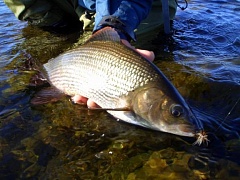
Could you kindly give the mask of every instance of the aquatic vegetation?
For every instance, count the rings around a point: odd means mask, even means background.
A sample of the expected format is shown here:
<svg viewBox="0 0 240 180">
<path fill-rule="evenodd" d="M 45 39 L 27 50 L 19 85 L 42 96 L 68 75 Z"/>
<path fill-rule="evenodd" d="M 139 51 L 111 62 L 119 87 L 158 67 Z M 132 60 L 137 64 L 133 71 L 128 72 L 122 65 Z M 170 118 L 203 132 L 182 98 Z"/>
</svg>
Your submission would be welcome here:
<svg viewBox="0 0 240 180">
<path fill-rule="evenodd" d="M 64 97 L 60 102 L 37 106 L 32 106 L 29 102 L 33 94 L 40 89 L 33 87 L 28 87 L 29 80 L 34 72 L 20 69 L 25 59 L 22 49 L 43 63 L 66 50 L 79 45 L 92 33 L 90 32 L 84 37 L 78 32 L 66 36 L 50 33 L 27 25 L 18 21 L 6 9 L 0 1 L 0 5 L 2 9 L 0 23 L 1 40 L 0 45 L 0 173 L 0 179 L 126 179 L 130 180 L 159 179 L 192 179 L 196 180 L 209 179 L 239 179 L 240 173 L 240 143 L 239 138 L 240 106 L 237 102 L 240 90 L 239 81 L 239 34 L 239 15 L 239 2 L 215 1 L 191 1 L 187 10 L 179 13 L 173 24 L 175 31 L 170 44 L 164 43 L 162 37 L 155 34 L 150 38 L 148 34 L 139 38 L 141 46 L 154 50 L 156 54 L 156 63 L 189 103 L 194 113 L 205 124 L 206 132 L 199 132 L 197 142 L 203 142 L 202 146 L 192 146 L 194 139 L 190 138 L 183 138 L 169 134 L 153 131 L 116 121 L 104 111 L 97 111 L 87 110 L 86 107 L 73 104 L 68 97 Z M 207 139 L 211 141 L 207 146 Z M 154 44 L 150 39 L 154 39 Z"/>
</svg>

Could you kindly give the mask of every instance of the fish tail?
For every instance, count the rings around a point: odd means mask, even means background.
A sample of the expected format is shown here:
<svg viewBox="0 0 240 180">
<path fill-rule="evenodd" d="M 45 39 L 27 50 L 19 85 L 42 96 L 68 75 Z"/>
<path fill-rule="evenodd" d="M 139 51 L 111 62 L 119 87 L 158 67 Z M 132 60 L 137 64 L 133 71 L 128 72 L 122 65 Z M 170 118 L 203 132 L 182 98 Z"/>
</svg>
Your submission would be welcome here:
<svg viewBox="0 0 240 180">
<path fill-rule="evenodd" d="M 43 66 L 37 59 L 33 58 L 30 54 L 25 51 L 23 51 L 23 53 L 26 58 L 25 62 L 24 63 L 24 67 L 23 65 L 22 70 L 33 71 L 35 71 L 35 73 L 31 78 L 29 84 L 29 86 L 41 86 L 47 84 L 48 84 L 48 80 L 46 74 L 47 74 L 46 71 Z"/>
<path fill-rule="evenodd" d="M 43 64 L 36 59 L 32 57 L 29 53 L 24 52 L 24 57 L 25 55 L 26 59 L 24 63 L 24 67 L 22 67 L 22 70 L 29 71 L 33 71 L 37 72 L 31 77 L 29 84 L 30 87 L 40 87 L 41 89 L 42 90 L 37 91 L 31 99 L 31 101 L 30 101 L 32 105 L 37 105 L 49 103 L 56 102 L 65 96 L 65 95 L 54 87 L 51 86 L 47 77 L 47 73 L 43 65 Z"/>
</svg>

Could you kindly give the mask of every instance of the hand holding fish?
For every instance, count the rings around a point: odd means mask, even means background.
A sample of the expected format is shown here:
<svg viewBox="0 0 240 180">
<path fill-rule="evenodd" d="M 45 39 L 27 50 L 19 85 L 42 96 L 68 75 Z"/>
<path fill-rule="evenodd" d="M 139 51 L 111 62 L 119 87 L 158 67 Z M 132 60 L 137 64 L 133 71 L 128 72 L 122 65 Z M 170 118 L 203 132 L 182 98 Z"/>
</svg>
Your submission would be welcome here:
<svg viewBox="0 0 240 180">
<path fill-rule="evenodd" d="M 31 101 L 34 104 L 42 103 L 49 99 L 50 95 L 67 95 L 71 96 L 73 101 L 77 103 L 85 103 L 92 108 L 99 106 L 115 117 L 129 123 L 160 131 L 183 136 L 194 137 L 198 138 L 195 144 L 200 144 L 208 142 L 207 136 L 204 132 L 202 123 L 194 115 L 190 108 L 177 90 L 165 76 L 150 60 L 154 59 L 154 54 L 150 52 L 148 58 L 144 58 L 141 52 L 149 52 L 143 50 L 138 51 L 131 46 L 125 45 L 114 28 L 109 27 L 105 27 L 92 35 L 84 44 L 77 48 L 68 51 L 46 62 L 41 69 L 42 74 L 52 86 L 50 88 L 55 89 L 54 94 L 42 90 L 38 92 Z"/>
<path fill-rule="evenodd" d="M 129 123 L 160 131 L 188 137 L 196 137 L 197 141 L 194 144 L 208 143 L 208 137 L 203 129 L 203 125 L 194 115 L 192 111 L 178 91 L 158 68 L 152 62 L 154 58 L 154 53 L 146 50 L 136 49 L 130 45 L 129 40 L 136 40 L 134 30 L 138 27 L 142 20 L 147 17 L 151 9 L 152 1 L 78 1 L 78 3 L 69 1 L 62 1 L 54 6 L 47 1 L 41 8 L 41 14 L 35 0 L 32 4 L 21 1 L 10 1 L 9 6 L 18 18 L 38 27 L 44 27 L 56 29 L 60 28 L 63 33 L 68 25 L 77 28 L 79 23 L 81 28 L 85 30 L 86 22 L 92 22 L 92 18 L 95 12 L 93 35 L 81 46 L 63 53 L 44 64 L 39 66 L 39 71 L 43 77 L 52 86 L 48 89 L 39 91 L 31 101 L 34 104 L 53 102 L 61 98 L 64 94 L 72 97 L 73 102 L 87 104 L 89 108 L 100 107 L 115 117 Z M 62 10 L 65 12 L 59 12 L 54 10 Z M 85 16 L 85 21 L 80 19 Z M 72 23 L 68 20 L 73 19 Z M 51 88 L 52 93 L 48 92 Z"/>
</svg>

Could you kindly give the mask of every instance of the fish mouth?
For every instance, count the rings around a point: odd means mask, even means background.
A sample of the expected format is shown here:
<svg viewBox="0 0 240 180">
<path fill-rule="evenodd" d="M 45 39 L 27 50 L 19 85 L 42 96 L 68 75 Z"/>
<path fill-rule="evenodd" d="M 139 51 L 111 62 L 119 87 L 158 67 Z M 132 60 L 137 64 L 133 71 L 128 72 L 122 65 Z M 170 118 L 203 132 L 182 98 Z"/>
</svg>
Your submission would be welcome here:
<svg viewBox="0 0 240 180">
<path fill-rule="evenodd" d="M 179 124 L 181 125 L 177 125 L 178 134 L 182 136 L 193 137 L 194 137 L 196 133 L 195 128 L 193 125 L 183 124 Z"/>
<path fill-rule="evenodd" d="M 186 124 L 180 124 L 176 125 L 172 125 L 172 127 L 169 127 L 164 131 L 167 132 L 181 136 L 192 137 L 194 137 L 196 133 L 195 130 L 194 126 Z"/>
</svg>

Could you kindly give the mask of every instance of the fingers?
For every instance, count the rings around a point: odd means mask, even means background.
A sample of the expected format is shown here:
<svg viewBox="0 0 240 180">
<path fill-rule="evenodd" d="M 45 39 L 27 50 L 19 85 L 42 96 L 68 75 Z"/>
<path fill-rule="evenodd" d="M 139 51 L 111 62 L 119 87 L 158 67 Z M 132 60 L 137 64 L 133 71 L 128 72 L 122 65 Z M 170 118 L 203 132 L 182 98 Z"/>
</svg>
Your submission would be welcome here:
<svg viewBox="0 0 240 180">
<path fill-rule="evenodd" d="M 92 100 L 80 95 L 76 95 L 72 97 L 71 98 L 71 99 L 74 103 L 79 104 L 85 104 L 90 108 L 99 108 L 100 106 L 93 101 Z"/>
<path fill-rule="evenodd" d="M 90 99 L 88 99 L 87 104 L 88 108 L 100 108 L 100 106 Z"/>
<path fill-rule="evenodd" d="M 123 39 L 121 40 L 123 44 L 129 47 L 137 52 L 142 56 L 148 60 L 152 62 L 155 58 L 154 52 L 152 51 L 144 50 L 140 49 L 136 49 L 126 40 Z"/>
<path fill-rule="evenodd" d="M 74 103 L 79 104 L 87 104 L 87 100 L 89 100 L 87 98 L 80 95 L 76 95 L 72 97 L 71 98 L 71 99 Z"/>
<path fill-rule="evenodd" d="M 155 56 L 153 52 L 151 51 L 139 49 L 135 49 L 138 53 L 148 60 L 152 62 L 155 58 Z"/>
</svg>

